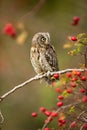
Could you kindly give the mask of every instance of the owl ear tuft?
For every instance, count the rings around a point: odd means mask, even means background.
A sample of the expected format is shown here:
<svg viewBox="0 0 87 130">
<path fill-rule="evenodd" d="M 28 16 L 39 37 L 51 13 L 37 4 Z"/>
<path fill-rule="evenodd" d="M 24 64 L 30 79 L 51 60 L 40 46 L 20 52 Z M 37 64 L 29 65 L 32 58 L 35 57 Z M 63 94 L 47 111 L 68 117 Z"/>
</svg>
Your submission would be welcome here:
<svg viewBox="0 0 87 130">
<path fill-rule="evenodd" d="M 47 34 L 50 39 L 50 35 L 47 31 L 46 35 Z"/>
<path fill-rule="evenodd" d="M 48 41 L 50 44 L 50 35 L 47 31 L 45 34 L 47 35 Z"/>
</svg>

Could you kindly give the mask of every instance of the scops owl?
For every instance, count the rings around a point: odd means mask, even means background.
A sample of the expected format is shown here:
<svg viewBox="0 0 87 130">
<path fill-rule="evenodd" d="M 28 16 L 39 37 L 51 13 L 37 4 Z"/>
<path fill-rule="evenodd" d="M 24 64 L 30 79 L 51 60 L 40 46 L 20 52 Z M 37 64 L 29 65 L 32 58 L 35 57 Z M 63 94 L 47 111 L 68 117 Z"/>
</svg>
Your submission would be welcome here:
<svg viewBox="0 0 87 130">
<path fill-rule="evenodd" d="M 59 70 L 58 65 L 57 57 L 53 46 L 50 44 L 50 36 L 48 32 L 38 32 L 40 33 L 36 33 L 32 39 L 32 43 L 30 53 L 30 58 L 32 65 L 34 69 L 37 74 L 43 74 L 49 71 L 52 72 L 54 71 L 58 71 Z M 53 80 L 52 76 L 48 76 L 50 77 L 45 77 L 45 79 L 50 85 L 53 81 Z"/>
</svg>

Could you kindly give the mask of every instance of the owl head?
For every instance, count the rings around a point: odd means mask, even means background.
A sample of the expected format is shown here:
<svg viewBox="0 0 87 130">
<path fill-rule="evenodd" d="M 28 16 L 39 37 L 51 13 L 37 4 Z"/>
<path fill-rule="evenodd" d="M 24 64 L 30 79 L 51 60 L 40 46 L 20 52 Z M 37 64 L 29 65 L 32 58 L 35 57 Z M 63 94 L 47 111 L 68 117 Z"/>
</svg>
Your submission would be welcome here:
<svg viewBox="0 0 87 130">
<path fill-rule="evenodd" d="M 45 45 L 50 43 L 50 34 L 47 32 L 38 32 L 40 33 L 36 33 L 33 37 L 32 42 L 32 44 L 37 44 L 41 46 Z"/>
</svg>

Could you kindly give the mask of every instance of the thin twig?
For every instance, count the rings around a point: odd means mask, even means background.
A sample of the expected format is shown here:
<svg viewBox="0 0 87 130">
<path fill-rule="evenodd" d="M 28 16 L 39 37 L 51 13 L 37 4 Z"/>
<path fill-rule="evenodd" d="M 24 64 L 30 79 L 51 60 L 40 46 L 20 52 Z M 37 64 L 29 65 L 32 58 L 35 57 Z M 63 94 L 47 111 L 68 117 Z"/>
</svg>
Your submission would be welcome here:
<svg viewBox="0 0 87 130">
<path fill-rule="evenodd" d="M 74 103 L 63 106 L 57 109 L 56 112 L 57 113 L 64 109 L 74 106 L 80 103 L 81 102 L 77 103 Z M 42 128 L 42 130 L 46 129 L 44 128 L 50 123 L 48 122 L 44 124 Z M 50 119 L 52 116 L 51 114 Z"/>
<path fill-rule="evenodd" d="M 83 111 L 77 116 L 76 120 L 80 120 L 80 121 L 84 122 L 82 115 L 87 112 L 87 111 Z M 83 129 L 83 126 L 81 126 L 80 129 L 81 130 Z M 71 125 L 68 129 L 69 130 L 71 129 Z M 77 106 L 79 104 L 74 105 Z"/>
<path fill-rule="evenodd" d="M 0 115 L 1 121 L 0 122 L 0 126 L 3 124 L 4 120 L 4 118 L 1 112 L 1 109 L 0 111 Z"/>
<path fill-rule="evenodd" d="M 78 115 L 77 120 L 80 120 L 81 116 L 87 111 L 83 111 Z"/>
<path fill-rule="evenodd" d="M 1 102 L 8 96 L 13 93 L 20 88 L 24 87 L 26 85 L 31 82 L 35 80 L 38 80 L 44 78 L 46 76 L 52 75 L 56 73 L 61 74 L 63 74 L 67 72 L 71 72 L 76 70 L 79 71 L 86 71 L 83 69 L 67 69 L 63 70 L 54 72 L 48 72 L 42 75 L 37 75 L 32 78 L 31 78 L 20 84 L 16 86 L 12 89 L 7 92 L 0 97 L 0 102 Z M 86 70 L 87 70 L 87 69 L 86 68 Z"/>
<path fill-rule="evenodd" d="M 86 45 L 85 56 L 85 66 L 87 69 L 87 47 Z"/>
<path fill-rule="evenodd" d="M 8 96 L 20 88 L 21 88 L 34 80 L 40 80 L 38 79 L 42 78 L 42 74 L 41 76 L 36 75 L 35 77 L 31 78 L 20 84 L 16 86 L 12 89 L 0 97 L 0 102 Z"/>
<path fill-rule="evenodd" d="M 81 125 L 80 130 L 83 130 L 83 126 L 82 127 Z"/>
<path fill-rule="evenodd" d="M 82 116 L 82 121 L 87 123 L 87 118 L 83 117 Z"/>
<path fill-rule="evenodd" d="M 33 9 L 23 16 L 18 20 L 20 20 L 25 18 L 26 17 L 32 16 L 36 14 L 40 9 L 42 7 L 46 0 L 40 0 L 33 8 Z"/>
</svg>

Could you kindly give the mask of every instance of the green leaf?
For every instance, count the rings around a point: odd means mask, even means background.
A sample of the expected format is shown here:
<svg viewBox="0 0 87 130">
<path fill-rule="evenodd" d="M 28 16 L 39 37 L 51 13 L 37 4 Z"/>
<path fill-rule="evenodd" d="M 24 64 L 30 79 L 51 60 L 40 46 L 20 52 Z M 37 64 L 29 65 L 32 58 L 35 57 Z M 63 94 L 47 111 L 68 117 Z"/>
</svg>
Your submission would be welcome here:
<svg viewBox="0 0 87 130">
<path fill-rule="evenodd" d="M 72 106 L 69 111 L 70 113 L 75 112 L 75 106 Z"/>
<path fill-rule="evenodd" d="M 70 94 L 65 91 L 67 90 L 63 91 L 62 96 L 63 94 L 64 98 L 66 98 L 70 96 Z"/>
<path fill-rule="evenodd" d="M 82 39 L 81 38 L 86 36 L 86 33 L 80 33 L 82 34 L 78 34 L 77 37 L 78 39 Z"/>
<path fill-rule="evenodd" d="M 84 45 L 87 45 L 87 38 L 83 38 L 79 40 L 79 44 L 80 43 Z"/>
<path fill-rule="evenodd" d="M 83 44 L 77 44 L 77 53 L 80 53 L 83 46 Z"/>
</svg>

